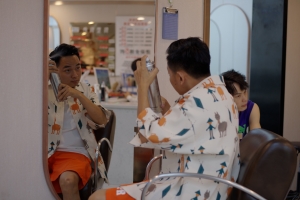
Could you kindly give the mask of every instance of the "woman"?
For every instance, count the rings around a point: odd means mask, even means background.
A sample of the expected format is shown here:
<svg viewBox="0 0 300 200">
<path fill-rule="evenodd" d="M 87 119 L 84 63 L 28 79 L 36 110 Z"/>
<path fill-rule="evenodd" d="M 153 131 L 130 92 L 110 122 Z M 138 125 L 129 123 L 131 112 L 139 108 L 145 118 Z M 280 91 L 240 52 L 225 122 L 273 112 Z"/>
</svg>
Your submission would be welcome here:
<svg viewBox="0 0 300 200">
<path fill-rule="evenodd" d="M 259 108 L 257 104 L 248 99 L 248 88 L 249 86 L 245 79 L 245 76 L 234 70 L 230 70 L 221 74 L 223 77 L 225 81 L 226 87 L 228 91 L 233 97 L 238 109 L 239 113 L 239 128 L 238 133 L 241 140 L 247 133 L 249 128 L 249 131 L 253 129 L 260 128 L 261 128 L 260 121 L 260 112 Z"/>
</svg>

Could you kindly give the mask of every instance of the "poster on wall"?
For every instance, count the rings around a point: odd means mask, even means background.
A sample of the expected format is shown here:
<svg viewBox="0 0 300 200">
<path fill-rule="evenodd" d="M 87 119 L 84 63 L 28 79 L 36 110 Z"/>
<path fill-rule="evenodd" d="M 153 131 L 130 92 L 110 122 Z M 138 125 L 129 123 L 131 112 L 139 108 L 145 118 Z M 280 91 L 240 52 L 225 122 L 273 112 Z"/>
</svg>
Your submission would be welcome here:
<svg viewBox="0 0 300 200">
<path fill-rule="evenodd" d="M 115 71 L 116 75 L 121 75 L 125 73 L 128 74 L 133 74 L 131 67 L 131 63 L 136 59 L 141 57 L 146 54 L 153 62 L 154 58 L 154 45 L 155 23 L 155 17 L 143 16 L 144 17 L 138 16 L 140 17 L 134 16 L 117 16 L 116 19 L 116 53 L 115 51 L 116 59 L 116 65 Z"/>
</svg>

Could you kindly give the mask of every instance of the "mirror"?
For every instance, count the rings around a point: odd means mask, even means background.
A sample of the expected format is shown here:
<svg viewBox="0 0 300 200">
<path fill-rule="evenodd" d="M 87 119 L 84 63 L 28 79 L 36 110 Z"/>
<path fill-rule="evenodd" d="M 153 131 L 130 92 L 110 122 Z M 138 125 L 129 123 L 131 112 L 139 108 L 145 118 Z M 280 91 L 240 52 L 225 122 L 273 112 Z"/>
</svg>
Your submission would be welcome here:
<svg viewBox="0 0 300 200">
<path fill-rule="evenodd" d="M 231 69 L 234 69 L 245 75 L 249 82 L 249 73 L 250 43 L 250 39 L 252 11 L 252 0 L 245 2 L 237 2 L 233 0 L 229 0 L 225 3 L 217 0 L 211 0 L 210 23 L 210 42 L 211 64 L 211 74 L 215 75 Z"/>
<path fill-rule="evenodd" d="M 49 52 L 50 52 L 55 49 L 54 48 L 60 44 L 60 29 L 58 23 L 54 17 L 50 16 L 49 17 Z"/>
<path fill-rule="evenodd" d="M 50 15 L 56 19 L 61 29 L 61 43 L 70 43 L 70 22 L 87 22 L 92 21 L 102 23 L 114 23 L 117 16 L 129 16 L 133 15 L 136 16 L 142 14 L 146 16 L 154 16 L 155 6 L 155 1 L 106 1 L 99 1 L 89 2 L 83 5 L 83 1 L 67 1 L 61 6 L 55 6 L 54 1 L 50 1 L 50 5 L 45 6 L 45 13 L 48 13 L 48 8 L 50 11 Z M 132 168 L 133 161 L 128 159 L 123 153 L 127 153 L 127 143 L 121 147 L 116 144 L 121 150 L 117 159 L 122 161 L 122 162 L 111 164 L 111 166 L 108 173 L 112 172 L 116 179 L 120 180 L 129 174 L 132 179 Z M 53 126 L 53 119 L 52 123 L 48 123 L 48 105 L 47 98 L 44 101 L 45 110 L 44 111 L 45 121 L 44 128 L 44 166 L 46 179 L 51 190 L 56 197 L 59 198 L 56 193 L 49 178 L 48 169 L 47 154 L 51 147 L 48 150 L 48 143 L 52 143 L 48 139 L 48 127 Z M 137 114 L 135 109 L 132 113 L 128 108 L 124 115 L 117 113 L 119 119 L 133 119 L 134 122 Z M 130 125 L 124 123 L 121 132 L 129 132 L 131 135 L 125 137 L 122 141 L 128 141 L 128 137 L 132 137 L 134 124 Z M 44 97 L 47 97 L 47 82 L 46 84 L 47 76 L 44 76 L 45 80 L 44 93 Z M 204 40 L 207 41 L 209 29 L 205 28 L 206 36 L 204 33 Z M 48 53 L 46 53 L 44 60 L 45 66 L 47 66 L 48 58 Z M 206 5 L 210 5 L 208 0 L 203 0 Z M 45 52 L 48 51 L 48 40 L 47 43 Z M 129 170 L 123 168 L 130 166 L 132 167 Z M 88 80 L 93 84 L 94 78 Z M 209 26 L 209 22 L 205 22 L 205 26 Z M 129 183 L 133 181 L 125 181 L 121 183 Z M 114 181 L 110 178 L 111 183 L 114 185 Z M 114 153 L 118 151 L 118 148 L 114 149 Z M 128 125 L 129 131 L 125 130 Z M 205 14 L 210 13 L 206 10 Z M 121 120 L 118 124 L 122 124 Z M 118 77 L 111 77 L 112 79 Z M 112 159 L 117 158 L 113 156 Z"/>
<path fill-rule="evenodd" d="M 55 27 L 60 29 L 57 33 L 61 36 L 59 43 L 74 44 L 78 44 L 71 40 L 71 36 L 82 36 L 83 32 L 91 33 L 92 32 L 96 34 L 95 37 L 97 40 L 95 46 L 98 50 L 105 48 L 103 44 L 97 41 L 104 35 L 97 34 L 98 30 L 103 33 L 108 28 L 114 32 L 113 27 L 108 26 L 116 23 L 116 16 L 122 16 L 126 17 L 135 16 L 145 16 L 145 18 L 152 17 L 152 25 L 155 25 L 154 19 L 155 15 L 155 0 L 149 1 L 104 1 L 100 0 L 91 2 L 77 1 L 62 1 L 62 6 L 56 6 L 57 2 L 50 0 L 50 5 L 46 0 L 45 12 L 49 21 L 49 27 L 46 29 L 49 35 L 49 39 L 45 52 L 45 66 L 47 66 L 49 52 L 51 52 L 58 44 L 53 44 L 56 40 L 51 36 L 54 36 Z M 120 163 L 116 161 L 115 156 L 112 156 L 112 158 L 108 174 L 111 184 L 119 184 L 133 182 L 133 161 L 129 159 L 124 161 L 124 160 Z M 59 197 L 53 187 L 49 177 L 48 160 L 47 156 L 48 152 L 52 150 L 47 144 L 52 142 L 48 140 L 48 129 L 58 122 L 57 118 L 55 123 L 52 118 L 48 123 L 48 115 L 49 111 L 47 108 L 44 112 L 46 115 L 44 121 L 47 125 L 44 130 L 44 161 L 45 176 L 50 189 L 55 197 L 59 200 Z M 122 157 L 122 154 L 134 151 L 132 146 L 125 144 L 125 148 L 122 147 L 114 149 L 113 153 L 120 155 L 116 157 Z M 87 75 L 85 81 L 89 82 L 93 86 L 97 81 L 94 75 Z M 79 27 L 77 23 L 82 23 L 87 24 L 81 27 L 83 31 L 78 31 L 78 35 L 74 34 L 72 27 Z M 136 117 L 136 110 L 132 109 L 129 114 L 125 116 L 134 122 Z M 110 80 L 112 84 L 122 78 L 120 76 L 110 76 Z M 151 52 L 154 53 L 154 29 L 150 39 L 153 43 L 149 48 L 152 48 Z M 123 130 L 126 132 L 133 133 L 134 123 L 127 128 L 130 130 Z M 90 31 L 92 26 L 87 26 L 89 22 L 94 22 L 94 30 Z M 44 93 L 44 97 L 47 97 L 47 85 L 45 82 Z M 81 44 L 85 46 L 85 42 L 90 43 L 86 39 L 92 39 L 85 37 Z M 118 49 L 113 46 L 108 46 L 108 50 L 111 51 Z M 44 107 L 48 108 L 48 100 L 45 98 Z M 87 49 L 80 49 L 83 54 L 87 52 Z M 116 138 L 113 145 L 118 146 L 118 142 Z M 132 53 L 128 59 L 134 60 Z M 144 51 L 138 51 L 146 53 L 148 49 L 141 49 Z M 129 137 L 125 135 L 125 137 L 118 140 L 124 140 Z M 112 41 L 113 38 L 109 37 L 108 41 Z M 130 177 L 132 181 L 127 181 L 128 177 Z M 55 18 L 56 24 L 52 23 Z M 123 181 L 119 183 L 114 180 Z M 136 20 L 135 24 L 140 24 Z M 84 31 L 86 26 L 88 31 Z M 114 172 L 111 176 L 110 171 Z M 107 55 L 112 58 L 111 54 Z M 50 14 L 53 18 L 49 18 Z M 109 109 L 111 107 L 104 106 Z M 129 146 L 130 150 L 126 149 Z M 108 60 L 101 60 L 105 62 Z M 122 169 L 119 167 L 123 165 Z M 142 30 L 138 32 L 144 32 Z M 46 75 L 44 78 L 47 79 Z"/>
</svg>

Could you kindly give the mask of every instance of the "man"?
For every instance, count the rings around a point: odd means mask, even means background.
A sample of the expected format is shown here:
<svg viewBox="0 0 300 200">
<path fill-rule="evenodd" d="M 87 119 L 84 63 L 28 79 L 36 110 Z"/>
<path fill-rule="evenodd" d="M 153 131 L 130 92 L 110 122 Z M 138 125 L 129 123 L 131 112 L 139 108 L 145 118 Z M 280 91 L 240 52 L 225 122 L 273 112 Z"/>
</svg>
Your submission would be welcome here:
<svg viewBox="0 0 300 200">
<path fill-rule="evenodd" d="M 59 87 L 58 97 L 59 103 L 56 99 L 51 85 L 49 85 L 48 94 L 48 163 L 50 178 L 57 193 L 62 193 L 64 200 L 79 200 L 79 190 L 83 188 L 91 176 L 91 158 L 95 158 L 95 151 L 97 144 L 92 129 L 96 129 L 105 126 L 109 118 L 109 112 L 100 105 L 96 95 L 90 87 L 84 83 L 80 83 L 81 71 L 80 58 L 77 48 L 71 45 L 61 44 L 50 53 L 49 69 L 49 73 L 56 73 L 60 76 L 61 83 Z M 100 160 L 98 166 L 102 178 L 106 179 L 104 163 Z"/>
<path fill-rule="evenodd" d="M 155 148 L 165 150 L 165 155 L 162 161 L 162 173 L 177 172 L 187 172 L 205 174 L 221 177 L 230 180 L 236 180 L 239 170 L 238 156 L 239 150 L 239 144 L 237 136 L 238 119 L 233 117 L 231 108 L 234 103 L 225 87 L 222 76 L 210 76 L 210 56 L 208 46 L 198 38 L 187 38 L 178 40 L 172 43 L 167 50 L 168 71 L 171 84 L 180 96 L 173 107 L 170 107 L 169 103 L 165 102 L 163 106 L 162 118 L 149 108 L 149 104 L 147 96 L 149 86 L 154 79 L 158 72 L 157 68 L 150 72 L 147 71 L 145 64 L 146 56 L 142 57 L 141 61 L 137 63 L 137 69 L 134 73 L 138 88 L 138 122 L 139 132 L 131 142 L 132 145 L 150 148 Z M 204 196 L 207 199 L 226 199 L 228 186 L 208 180 L 193 178 L 165 178 L 151 186 L 151 190 L 147 192 L 147 199 L 178 199 L 182 200 L 195 199 L 200 195 Z M 146 183 L 140 183 L 121 186 L 117 188 L 96 191 L 90 198 L 90 200 L 103 199 L 123 200 L 124 199 L 140 199 L 142 191 Z M 215 127 L 208 130 L 209 125 Z"/>
<path fill-rule="evenodd" d="M 260 112 L 259 108 L 257 104 L 248 99 L 248 91 L 247 91 L 249 86 L 246 80 L 245 76 L 234 70 L 230 70 L 223 73 L 221 74 L 224 78 L 227 90 L 233 96 L 234 100 L 235 104 L 236 103 L 239 114 L 239 138 L 242 139 L 247 133 L 249 129 L 249 131 L 257 128 L 261 128 L 260 121 Z"/>
</svg>

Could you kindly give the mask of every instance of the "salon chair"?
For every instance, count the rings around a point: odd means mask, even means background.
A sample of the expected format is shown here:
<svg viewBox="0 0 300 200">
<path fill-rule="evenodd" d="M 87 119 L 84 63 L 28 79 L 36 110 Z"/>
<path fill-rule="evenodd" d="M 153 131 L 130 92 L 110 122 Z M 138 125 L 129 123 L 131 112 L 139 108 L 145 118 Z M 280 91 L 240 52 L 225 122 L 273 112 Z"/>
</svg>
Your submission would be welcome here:
<svg viewBox="0 0 300 200">
<path fill-rule="evenodd" d="M 148 182 L 143 191 L 141 199 L 143 199 L 150 185 L 157 180 L 164 177 L 190 177 L 201 178 L 218 181 L 233 187 L 232 191 L 228 199 L 233 200 L 241 199 L 244 200 L 263 199 L 274 200 L 282 200 L 286 198 L 295 173 L 297 160 L 296 157 L 296 151 L 293 145 L 286 139 L 270 131 L 263 129 L 253 129 L 243 139 L 240 144 L 240 172 L 236 183 L 225 180 L 221 181 L 218 177 L 193 173 L 178 173 L 162 174 L 157 176 Z M 160 155 L 152 159 L 147 166 L 145 179 L 149 180 L 149 173 L 152 163 L 156 160 L 161 159 L 162 155 Z"/>
<path fill-rule="evenodd" d="M 79 191 L 81 200 L 88 200 L 89 196 L 96 190 L 99 188 L 101 188 L 103 183 L 103 178 L 102 180 L 100 184 L 101 185 L 97 185 L 97 181 L 96 181 L 100 175 L 97 169 L 97 164 L 95 165 L 93 164 L 97 163 L 98 158 L 97 151 L 99 151 L 100 152 L 102 157 L 105 164 L 106 170 L 108 171 L 111 159 L 112 152 L 112 148 L 114 141 L 115 129 L 116 117 L 113 111 L 109 110 L 111 114 L 109 120 L 109 121 L 105 127 L 106 128 L 100 128 L 96 130 L 94 130 L 94 134 L 96 139 L 97 142 L 98 140 L 98 146 L 96 152 L 96 156 L 93 161 L 92 164 L 93 171 L 90 179 L 84 187 Z M 57 195 L 59 195 L 62 200 L 64 198 L 63 197 L 61 193 Z"/>
</svg>

